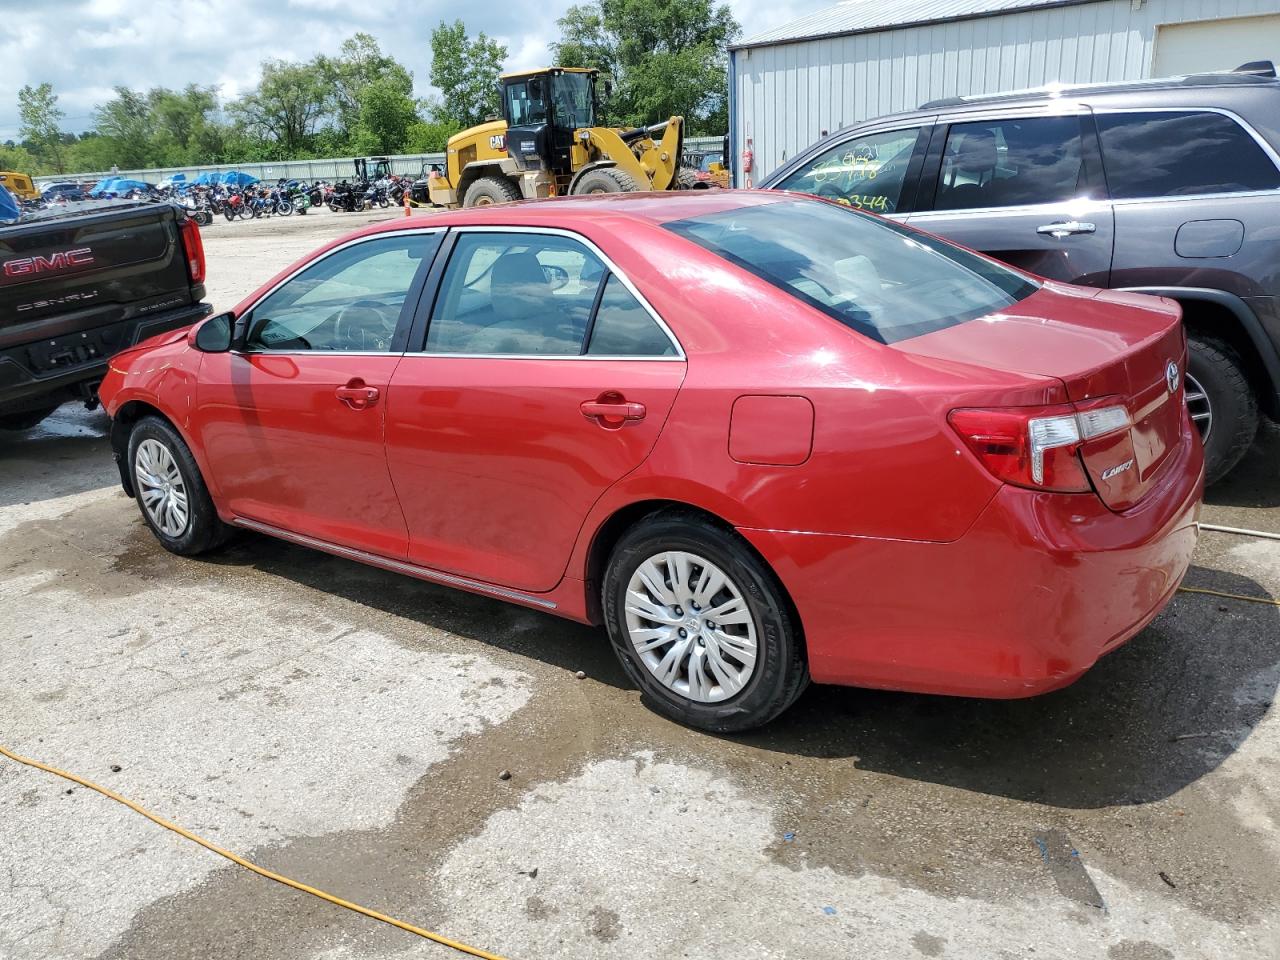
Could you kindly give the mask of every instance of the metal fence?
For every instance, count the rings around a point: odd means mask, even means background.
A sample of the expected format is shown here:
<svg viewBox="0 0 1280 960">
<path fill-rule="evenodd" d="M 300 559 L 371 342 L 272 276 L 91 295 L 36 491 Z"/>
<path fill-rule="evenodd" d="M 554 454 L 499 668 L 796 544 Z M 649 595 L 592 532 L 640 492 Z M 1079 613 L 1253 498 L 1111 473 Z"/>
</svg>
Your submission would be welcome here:
<svg viewBox="0 0 1280 960">
<path fill-rule="evenodd" d="M 179 173 L 185 174 L 189 181 L 206 172 L 219 173 L 238 170 L 266 181 L 273 181 L 283 178 L 310 182 L 315 180 L 338 181 L 355 177 L 352 157 L 311 160 L 254 162 L 130 170 L 96 171 L 37 177 L 33 178 L 38 185 L 69 180 L 96 180 L 108 177 L 121 177 L 157 183 Z M 392 173 L 417 176 L 426 164 L 444 164 L 444 153 L 390 155 Z M 718 151 L 722 145 L 722 137 L 690 137 L 685 140 L 686 149 L 693 151 Z"/>
</svg>

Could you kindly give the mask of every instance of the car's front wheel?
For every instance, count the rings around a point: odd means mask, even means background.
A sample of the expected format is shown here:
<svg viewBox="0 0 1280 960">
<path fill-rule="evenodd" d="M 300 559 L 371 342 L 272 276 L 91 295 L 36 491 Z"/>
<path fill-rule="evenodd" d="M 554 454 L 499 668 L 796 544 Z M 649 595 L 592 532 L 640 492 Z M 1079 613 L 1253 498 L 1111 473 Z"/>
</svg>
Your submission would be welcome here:
<svg viewBox="0 0 1280 960">
<path fill-rule="evenodd" d="M 135 424 L 130 434 L 128 447 L 129 465 L 136 499 L 146 522 L 156 537 L 167 550 L 180 555 L 195 555 L 216 547 L 227 539 L 230 530 L 219 518 L 194 458 L 185 442 L 171 425 L 158 417 L 144 417 Z"/>
<path fill-rule="evenodd" d="M 1258 403 L 1245 373 L 1243 363 L 1234 349 L 1224 341 L 1192 333 L 1188 338 L 1188 369 L 1185 376 L 1186 402 L 1192 419 L 1201 435 L 1205 447 L 1206 483 L 1211 484 L 1223 478 L 1242 459 L 1256 436 L 1259 423 Z"/>
<path fill-rule="evenodd" d="M 791 705 L 809 682 L 798 624 L 774 575 L 749 547 L 734 534 L 698 515 L 675 512 L 653 516 L 630 530 L 615 547 L 604 578 L 602 599 L 608 631 L 618 658 L 648 704 L 658 712 L 687 725 L 715 732 L 743 731 L 767 723 Z"/>
</svg>

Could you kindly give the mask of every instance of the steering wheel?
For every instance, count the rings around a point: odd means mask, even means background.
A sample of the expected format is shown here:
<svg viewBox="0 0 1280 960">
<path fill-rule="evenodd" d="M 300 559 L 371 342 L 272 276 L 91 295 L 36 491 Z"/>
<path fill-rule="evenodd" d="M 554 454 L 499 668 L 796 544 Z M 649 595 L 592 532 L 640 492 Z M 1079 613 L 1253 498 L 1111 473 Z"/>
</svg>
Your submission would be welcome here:
<svg viewBox="0 0 1280 960">
<path fill-rule="evenodd" d="M 345 306 L 339 311 L 334 320 L 334 338 L 337 349 L 352 351 L 372 351 L 383 352 L 389 350 L 396 328 L 396 319 L 388 318 L 385 305 L 375 300 L 359 300 Z"/>
</svg>

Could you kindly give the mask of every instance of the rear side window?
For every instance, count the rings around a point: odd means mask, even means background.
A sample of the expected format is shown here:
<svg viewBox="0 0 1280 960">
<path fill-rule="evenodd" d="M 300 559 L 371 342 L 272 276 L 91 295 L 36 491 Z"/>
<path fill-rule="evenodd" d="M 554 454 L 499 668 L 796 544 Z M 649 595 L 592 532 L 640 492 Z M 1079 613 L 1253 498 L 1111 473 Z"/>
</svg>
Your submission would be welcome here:
<svg viewBox="0 0 1280 960">
<path fill-rule="evenodd" d="M 600 356 L 659 357 L 676 356 L 676 351 L 672 342 L 649 313 L 616 275 L 610 274 L 606 281 L 592 326 L 586 353 Z"/>
<path fill-rule="evenodd" d="M 1280 186 L 1280 175 L 1271 159 L 1253 137 L 1230 117 L 1208 111 L 1097 114 L 1097 120 L 1106 177 L 1113 199 L 1177 197 L 1275 189 Z"/>
<path fill-rule="evenodd" d="M 908 230 L 894 223 L 814 200 L 793 199 L 675 221 L 664 227 L 759 277 L 862 334 L 882 343 L 891 343 L 943 329 L 1009 307 L 1039 289 L 1032 279 L 931 236 Z"/>
<path fill-rule="evenodd" d="M 1082 149 L 1081 118 L 1074 116 L 995 120 L 954 124 L 949 128 L 935 200 L 936 210 L 955 210 L 1053 203 L 1075 198 L 1088 189 Z"/>
</svg>

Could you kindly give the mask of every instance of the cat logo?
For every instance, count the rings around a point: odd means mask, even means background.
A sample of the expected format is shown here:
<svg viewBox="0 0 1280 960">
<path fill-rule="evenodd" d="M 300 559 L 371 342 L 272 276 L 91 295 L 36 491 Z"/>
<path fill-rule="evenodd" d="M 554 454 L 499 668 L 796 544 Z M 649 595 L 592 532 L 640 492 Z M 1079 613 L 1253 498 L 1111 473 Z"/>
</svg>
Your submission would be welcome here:
<svg viewBox="0 0 1280 960">
<path fill-rule="evenodd" d="M 505 134 L 499 134 L 489 137 L 489 145 L 491 149 L 503 151 L 506 149 L 506 141 Z"/>
</svg>

